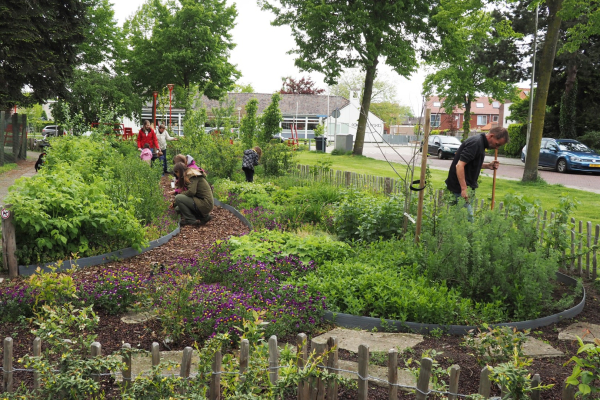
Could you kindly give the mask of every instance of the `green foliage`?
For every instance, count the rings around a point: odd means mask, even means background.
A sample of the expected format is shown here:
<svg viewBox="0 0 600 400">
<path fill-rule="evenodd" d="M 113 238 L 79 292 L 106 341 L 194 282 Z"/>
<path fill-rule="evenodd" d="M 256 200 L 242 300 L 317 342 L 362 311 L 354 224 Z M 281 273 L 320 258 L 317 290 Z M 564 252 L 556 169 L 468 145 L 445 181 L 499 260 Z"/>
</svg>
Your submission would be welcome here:
<svg viewBox="0 0 600 400">
<path fill-rule="evenodd" d="M 95 380 L 93 374 L 109 372 L 116 372 L 123 369 L 121 358 L 116 355 L 101 357 L 88 358 L 88 351 L 91 344 L 96 339 L 96 335 L 92 334 L 98 325 L 99 319 L 90 308 L 77 309 L 71 303 L 54 308 L 45 304 L 40 312 L 33 320 L 33 324 L 38 327 L 32 330 L 32 334 L 40 338 L 43 344 L 42 348 L 45 354 L 41 357 L 24 356 L 19 362 L 24 364 L 25 368 L 31 368 L 38 372 L 42 383 L 39 390 L 35 395 L 35 398 L 51 399 L 56 398 L 72 399 L 91 398 L 101 394 L 101 383 Z"/>
<path fill-rule="evenodd" d="M 241 122 L 241 131 L 243 147 L 247 149 L 253 147 L 254 143 L 257 133 L 257 117 L 258 101 L 256 98 L 252 98 L 246 103 L 245 108 L 245 114 Z"/>
<path fill-rule="evenodd" d="M 577 97 L 577 78 L 568 92 L 564 92 L 561 99 L 559 117 L 560 137 L 574 139 L 577 137 L 576 129 L 577 117 L 577 103 L 576 105 Z"/>
<path fill-rule="evenodd" d="M 515 346 L 513 353 L 512 361 L 497 366 L 493 368 L 488 367 L 491 371 L 490 380 L 503 388 L 503 400 L 525 400 L 530 399 L 532 391 L 539 391 L 552 388 L 554 384 L 546 385 L 540 385 L 534 388 L 532 385 L 531 375 L 527 368 L 532 364 L 533 360 L 528 358 L 523 358 Z"/>
<path fill-rule="evenodd" d="M 272 261 L 277 257 L 291 255 L 297 255 L 303 262 L 307 263 L 312 260 L 318 265 L 322 265 L 325 261 L 344 260 L 353 252 L 348 244 L 334 240 L 329 235 L 299 235 L 287 232 L 265 231 L 254 232 L 240 237 L 233 237 L 228 240 L 232 256 L 244 258 L 253 256 L 260 260 L 267 260 Z"/>
<path fill-rule="evenodd" d="M 466 217 L 464 208 L 457 206 L 451 212 L 438 216 L 434 229 L 423 232 L 422 236 L 424 273 L 431 279 L 438 282 L 447 282 L 466 297 L 478 302 L 499 302 L 503 304 L 503 310 L 508 312 L 510 317 L 518 320 L 533 319 L 540 315 L 549 301 L 554 287 L 555 273 L 558 267 L 558 252 L 540 247 L 538 234 L 535 228 L 535 210 L 514 208 L 506 220 L 501 213 L 487 211 L 481 214 L 471 224 Z"/>
<path fill-rule="evenodd" d="M 516 122 L 518 124 L 522 124 L 527 125 L 529 116 L 530 95 L 528 96 L 523 99 L 516 99 L 509 107 L 510 117 L 509 119 Z"/>
<path fill-rule="evenodd" d="M 449 377 L 449 371 L 442 368 L 436 358 L 444 353 L 443 352 L 439 352 L 433 349 L 427 349 L 422 352 L 420 359 L 429 358 L 432 360 L 431 373 L 431 379 L 430 384 L 432 389 L 442 392 L 446 392 L 449 387 L 447 381 Z M 414 384 L 417 384 L 421 366 L 419 359 L 413 359 L 412 357 L 405 361 L 406 368 L 404 369 L 412 374 L 415 380 Z M 443 399 L 442 395 L 433 394 L 433 398 L 438 398 Z"/>
<path fill-rule="evenodd" d="M 237 16 L 236 7 L 221 0 L 211 0 L 200 3 L 192 1 L 184 1 L 173 3 L 162 1 L 148 2 L 143 5 L 132 18 L 127 20 L 123 27 L 129 52 L 124 56 L 128 61 L 126 68 L 129 75 L 136 86 L 146 89 L 144 95 L 150 98 L 152 94 L 151 88 L 161 88 L 170 83 L 182 88 L 186 93 L 175 98 L 187 99 L 191 89 L 196 83 L 198 91 L 213 99 L 218 98 L 234 85 L 240 74 L 229 61 L 229 53 L 235 46 L 231 40 L 231 32 Z M 149 68 L 149 60 L 153 66 Z"/>
<path fill-rule="evenodd" d="M 266 176 L 280 176 L 285 174 L 290 171 L 293 165 L 293 152 L 291 147 L 277 143 L 270 143 L 262 146 L 263 153 L 260 161 L 263 167 Z"/>
<path fill-rule="evenodd" d="M 317 137 L 321 137 L 324 133 L 325 132 L 325 128 L 323 124 L 318 124 L 313 131 L 315 139 Z"/>
<path fill-rule="evenodd" d="M 404 199 L 398 196 L 384 197 L 371 195 L 365 192 L 351 191 L 345 199 L 339 205 L 334 212 L 334 224 L 336 234 L 343 240 L 348 241 L 357 240 L 369 242 L 377 240 L 381 238 L 386 239 L 396 238 L 401 236 L 404 217 Z"/>
<path fill-rule="evenodd" d="M 271 141 L 273 136 L 279 134 L 282 130 L 280 125 L 283 120 L 283 116 L 279 107 L 279 103 L 281 100 L 281 95 L 275 92 L 272 96 L 270 105 L 264 110 L 260 118 L 260 123 L 261 127 L 257 138 L 259 145 L 263 146 Z"/>
<path fill-rule="evenodd" d="M 390 125 L 400 125 L 406 119 L 414 116 L 410 106 L 406 106 L 393 102 L 387 102 L 375 102 L 371 104 L 370 109 L 371 112 L 383 120 L 385 124 Z"/>
<path fill-rule="evenodd" d="M 67 302 L 76 298 L 76 287 L 72 275 L 73 269 L 64 273 L 55 271 L 60 265 L 55 266 L 50 266 L 50 272 L 44 272 L 38 267 L 35 274 L 30 277 L 29 282 L 30 289 L 35 293 L 35 306 L 40 307 L 44 305 L 51 306 L 55 306 Z"/>
<path fill-rule="evenodd" d="M 522 148 L 526 145 L 527 131 L 527 124 L 525 123 L 510 124 L 508 128 L 509 137 L 510 141 L 504 145 L 504 151 L 507 156 L 516 157 L 520 157 Z"/>
<path fill-rule="evenodd" d="M 584 135 L 577 138 L 577 140 L 578 140 L 583 143 L 589 147 L 595 149 L 598 153 L 600 150 L 600 132 L 594 131 L 592 132 L 588 132 Z"/>
<path fill-rule="evenodd" d="M 573 356 L 565 365 L 572 363 L 574 364 L 573 372 L 567 379 L 567 385 L 578 385 L 578 390 L 577 395 L 584 399 L 595 398 L 595 394 L 600 392 L 600 339 L 595 338 L 593 342 L 584 344 L 581 338 L 577 337 L 579 348 L 577 352 L 577 356 Z"/>
<path fill-rule="evenodd" d="M 521 332 L 514 328 L 503 326 L 490 327 L 486 324 L 483 324 L 484 331 L 471 331 L 465 340 L 466 345 L 472 350 L 480 365 L 492 364 L 494 365 L 502 361 L 506 361 L 510 360 L 515 352 L 520 358 L 524 355 L 522 350 L 523 346 L 526 341 L 529 334 L 529 330 Z"/>
</svg>

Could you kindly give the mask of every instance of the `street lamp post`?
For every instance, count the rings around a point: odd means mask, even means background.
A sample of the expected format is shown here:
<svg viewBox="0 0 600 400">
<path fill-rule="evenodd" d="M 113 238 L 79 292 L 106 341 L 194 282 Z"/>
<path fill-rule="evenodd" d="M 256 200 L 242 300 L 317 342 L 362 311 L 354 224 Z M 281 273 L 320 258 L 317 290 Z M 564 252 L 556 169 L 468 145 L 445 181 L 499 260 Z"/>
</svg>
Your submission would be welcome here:
<svg viewBox="0 0 600 400">
<path fill-rule="evenodd" d="M 172 124 L 172 93 L 174 86 L 174 84 L 168 84 L 167 86 L 169 90 L 169 103 L 170 107 L 169 116 L 169 128 L 171 128 Z"/>
</svg>

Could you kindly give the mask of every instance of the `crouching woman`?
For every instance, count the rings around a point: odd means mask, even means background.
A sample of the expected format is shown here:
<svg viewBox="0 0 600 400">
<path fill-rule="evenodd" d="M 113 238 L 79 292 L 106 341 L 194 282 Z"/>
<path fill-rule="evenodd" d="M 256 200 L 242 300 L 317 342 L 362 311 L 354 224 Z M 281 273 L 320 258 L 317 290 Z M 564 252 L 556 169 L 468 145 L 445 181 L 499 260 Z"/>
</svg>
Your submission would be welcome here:
<svg viewBox="0 0 600 400">
<path fill-rule="evenodd" d="M 199 226 L 204 225 L 212 219 L 210 213 L 214 207 L 213 194 L 210 186 L 203 171 L 187 167 L 184 163 L 179 162 L 174 165 L 174 174 L 177 179 L 176 186 L 181 192 L 175 196 L 175 200 L 174 204 L 181 215 L 181 225 L 190 225 Z"/>
</svg>

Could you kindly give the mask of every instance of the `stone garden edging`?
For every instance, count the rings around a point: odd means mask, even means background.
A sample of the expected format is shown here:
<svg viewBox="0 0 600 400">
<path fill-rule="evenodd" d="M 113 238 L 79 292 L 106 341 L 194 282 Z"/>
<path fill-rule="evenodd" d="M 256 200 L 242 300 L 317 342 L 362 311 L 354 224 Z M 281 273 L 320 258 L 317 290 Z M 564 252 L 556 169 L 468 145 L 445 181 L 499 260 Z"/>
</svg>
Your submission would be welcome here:
<svg viewBox="0 0 600 400">
<path fill-rule="evenodd" d="M 381 323 L 382 318 L 364 317 L 341 313 L 336 313 L 326 310 L 325 313 L 325 319 L 334 323 L 339 326 L 347 328 L 357 328 L 371 330 L 374 328 L 381 331 L 387 331 L 391 328 L 399 332 L 408 331 L 417 333 L 426 334 L 434 330 L 439 329 L 448 334 L 455 335 L 466 335 L 470 330 L 477 329 L 477 326 L 450 325 L 417 323 L 385 319 L 384 327 Z M 573 318 L 582 312 L 586 301 L 586 291 L 582 285 L 583 295 L 582 299 L 578 304 L 571 308 L 556 314 L 532 320 L 504 323 L 490 324 L 491 327 L 498 326 L 508 326 L 516 328 L 520 330 L 530 329 L 534 329 L 556 323 L 565 319 Z M 576 279 L 556 271 L 557 281 L 571 286 L 575 286 L 579 283 Z"/>
<path fill-rule="evenodd" d="M 73 266 L 80 267 L 88 267 L 100 265 L 111 261 L 125 259 L 147 252 L 168 242 L 175 236 L 180 233 L 179 224 L 176 229 L 170 233 L 156 240 L 150 242 L 149 246 L 139 251 L 131 247 L 104 254 L 79 259 L 75 261 L 71 260 L 64 261 L 61 266 L 56 270 L 60 271 L 72 268 Z M 18 266 L 20 276 L 29 276 L 33 275 L 38 267 L 44 272 L 50 272 L 50 266 L 56 265 L 56 261 L 44 264 L 36 264 L 25 266 Z M 234 208 L 215 199 L 214 204 L 229 211 L 245 225 L 252 230 L 252 226 L 242 214 Z"/>
</svg>

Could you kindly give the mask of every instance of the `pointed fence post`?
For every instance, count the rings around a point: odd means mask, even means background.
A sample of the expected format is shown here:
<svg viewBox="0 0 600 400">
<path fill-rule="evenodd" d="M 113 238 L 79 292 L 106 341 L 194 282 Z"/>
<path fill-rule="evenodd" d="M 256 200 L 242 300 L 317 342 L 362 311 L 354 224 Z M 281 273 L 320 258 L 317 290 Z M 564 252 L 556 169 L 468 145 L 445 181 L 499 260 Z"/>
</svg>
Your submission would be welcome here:
<svg viewBox="0 0 600 400">
<path fill-rule="evenodd" d="M 275 385 L 279 377 L 278 365 L 279 353 L 277 345 L 277 337 L 274 335 L 269 338 L 268 344 L 269 360 L 269 378 L 272 385 Z"/>
<path fill-rule="evenodd" d="M 329 354 L 327 360 L 327 364 L 330 373 L 339 374 L 338 369 L 339 369 L 338 352 L 338 339 L 335 337 L 330 337 L 327 342 Z M 337 382 L 330 382 L 328 386 L 327 393 L 327 400 L 338 400 L 338 386 Z"/>
<path fill-rule="evenodd" d="M 304 368 L 306 365 L 308 356 L 307 341 L 307 336 L 303 333 L 297 334 L 297 365 L 299 369 Z M 309 383 L 300 381 L 298 384 L 298 391 L 297 400 L 309 400 Z"/>
<path fill-rule="evenodd" d="M 458 394 L 458 387 L 460 375 L 460 366 L 458 365 L 453 365 L 450 369 L 450 377 L 449 392 L 454 394 L 448 395 L 448 400 L 456 400 L 457 398 L 456 394 Z"/>
<path fill-rule="evenodd" d="M 12 393 L 13 391 L 13 339 L 10 337 L 4 338 L 3 347 L 3 392 Z"/>
<path fill-rule="evenodd" d="M 389 400 L 397 400 L 398 396 L 398 386 L 394 386 L 398 384 L 398 352 L 396 348 L 393 348 L 388 351 L 388 382 L 390 383 L 389 390 Z"/>
<path fill-rule="evenodd" d="M 222 354 L 220 350 L 215 353 L 212 365 L 212 371 L 210 383 L 209 394 L 209 400 L 220 400 L 221 396 L 220 388 L 221 376 L 220 374 L 221 370 L 222 358 Z"/>
<path fill-rule="evenodd" d="M 421 365 L 419 370 L 419 374 L 417 384 L 417 388 L 418 390 L 415 398 L 418 400 L 426 400 L 428 396 L 429 388 L 429 384 L 431 376 L 433 361 L 431 358 L 423 358 L 421 361 Z"/>
<path fill-rule="evenodd" d="M 249 340 L 247 339 L 243 339 L 240 344 L 240 365 L 239 369 L 240 375 L 240 379 L 243 383 L 246 380 L 245 373 L 248 368 L 249 358 Z"/>
<path fill-rule="evenodd" d="M 41 357 L 41 339 L 38 337 L 36 337 L 33 342 L 33 356 L 36 357 Z M 33 374 L 34 386 L 34 391 L 36 391 L 40 389 L 40 376 L 39 372 L 34 372 Z"/>
<path fill-rule="evenodd" d="M 491 390 L 491 386 L 490 377 L 489 379 L 490 372 L 488 368 L 484 367 L 481 372 L 480 377 L 479 392 L 477 393 L 483 396 L 483 397 L 487 399 L 490 397 Z"/>
<path fill-rule="evenodd" d="M 131 346 L 128 342 L 123 345 L 123 349 L 125 352 L 122 358 L 125 366 L 122 372 L 123 381 L 124 387 L 130 386 L 132 378 L 131 363 L 132 359 L 130 349 L 131 351 Z"/>
<path fill-rule="evenodd" d="M 160 362 L 160 347 L 158 343 L 157 342 L 153 342 L 151 346 L 151 350 L 152 364 L 153 367 L 158 365 Z"/>
<path fill-rule="evenodd" d="M 92 358 L 99 357 L 101 357 L 102 353 L 101 348 L 101 344 L 98 342 L 93 342 L 90 346 L 90 354 Z M 103 372 L 98 370 L 98 374 L 93 378 L 96 382 L 100 381 L 100 375 L 98 375 Z M 35 351 L 34 354 L 35 356 Z"/>
<path fill-rule="evenodd" d="M 358 400 L 368 400 L 368 376 L 369 354 L 369 347 L 365 345 L 359 345 L 358 354 Z"/>
</svg>

